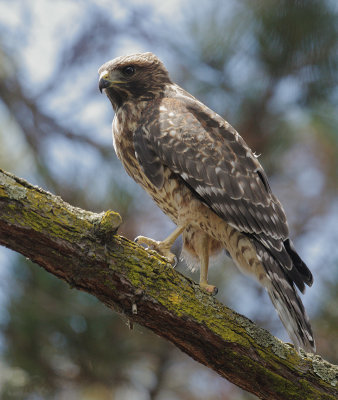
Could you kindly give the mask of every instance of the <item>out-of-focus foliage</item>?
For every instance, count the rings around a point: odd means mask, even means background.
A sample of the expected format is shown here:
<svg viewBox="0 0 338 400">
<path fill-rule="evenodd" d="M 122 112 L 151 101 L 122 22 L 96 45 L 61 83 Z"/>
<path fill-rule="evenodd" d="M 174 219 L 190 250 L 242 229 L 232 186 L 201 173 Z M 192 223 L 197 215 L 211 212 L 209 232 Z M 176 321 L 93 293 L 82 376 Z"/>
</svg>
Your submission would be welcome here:
<svg viewBox="0 0 338 400">
<path fill-rule="evenodd" d="M 338 302 L 337 296 L 338 228 L 332 222 L 338 213 L 336 185 L 337 180 L 338 26 L 337 7 L 333 1 L 233 1 L 191 2 L 150 2 L 143 6 L 135 1 L 13 1 L 0 3 L 0 167 L 14 172 L 54 192 L 73 204 L 96 211 L 111 208 L 120 212 L 125 220 L 121 233 L 131 238 L 141 234 L 163 238 L 172 226 L 123 170 L 112 150 L 110 126 L 113 115 L 109 102 L 97 91 L 97 69 L 105 61 L 119 55 L 137 51 L 152 51 L 166 62 L 173 79 L 231 122 L 260 157 L 271 179 L 272 188 L 281 199 L 288 214 L 292 232 L 306 261 L 314 272 L 315 282 L 305 302 L 313 323 L 320 354 L 334 363 L 338 361 L 336 330 Z M 1 249 L 7 260 L 7 273 L 1 283 L 1 332 L 0 397 L 4 399 L 168 399 L 248 399 L 253 398 L 180 353 L 169 344 L 138 326 L 129 331 L 127 321 L 108 310 L 88 295 L 77 292 L 31 263 Z M 211 273 L 210 282 L 218 282 L 222 301 L 248 316 L 287 340 L 264 292 L 253 283 L 235 272 L 230 260 L 222 259 Z"/>
</svg>

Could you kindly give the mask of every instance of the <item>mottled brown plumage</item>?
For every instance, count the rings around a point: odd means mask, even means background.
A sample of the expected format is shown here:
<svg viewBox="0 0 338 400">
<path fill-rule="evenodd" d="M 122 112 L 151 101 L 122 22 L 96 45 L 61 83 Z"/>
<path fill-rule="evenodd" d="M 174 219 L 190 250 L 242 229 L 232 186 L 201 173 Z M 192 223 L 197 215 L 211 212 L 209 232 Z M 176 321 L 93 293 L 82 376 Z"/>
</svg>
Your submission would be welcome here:
<svg viewBox="0 0 338 400">
<path fill-rule="evenodd" d="M 108 62 L 99 69 L 100 79 L 100 91 L 104 90 L 111 102 L 115 112 L 113 126 L 114 148 L 126 170 L 152 197 L 158 205 L 174 222 L 178 227 L 172 235 L 163 242 L 158 242 L 140 236 L 139 241 L 152 246 L 172 261 L 173 257 L 169 249 L 176 238 L 183 233 L 183 253 L 190 263 L 200 265 L 200 284 L 206 291 L 215 292 L 215 287 L 207 283 L 207 276 L 209 257 L 217 254 L 224 248 L 242 271 L 255 277 L 266 288 L 283 323 L 296 346 L 311 350 L 315 348 L 311 327 L 295 287 L 304 293 L 305 285 L 312 285 L 312 274 L 297 254 L 290 239 L 285 213 L 280 203 L 271 191 L 265 172 L 255 156 L 237 132 L 222 118 L 170 80 L 167 70 L 158 58 L 150 52 L 117 58 Z"/>
</svg>

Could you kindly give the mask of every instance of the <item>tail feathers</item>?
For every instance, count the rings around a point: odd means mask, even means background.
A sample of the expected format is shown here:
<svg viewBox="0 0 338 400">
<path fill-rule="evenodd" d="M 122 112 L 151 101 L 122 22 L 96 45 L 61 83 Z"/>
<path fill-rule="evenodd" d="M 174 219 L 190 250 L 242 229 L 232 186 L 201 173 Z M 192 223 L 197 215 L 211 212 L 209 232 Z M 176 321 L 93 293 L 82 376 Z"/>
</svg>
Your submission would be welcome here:
<svg viewBox="0 0 338 400">
<path fill-rule="evenodd" d="M 301 300 L 298 295 L 290 271 L 286 271 L 264 247 L 260 244 L 256 245 L 261 259 L 267 275 L 267 279 L 265 285 L 271 300 L 284 326 L 297 349 L 302 348 L 307 351 L 314 352 L 316 348 L 310 323 Z M 294 268 L 297 272 L 301 276 L 303 271 Z M 304 274 L 307 272 L 304 268 Z"/>
<path fill-rule="evenodd" d="M 291 258 L 293 265 L 297 272 L 297 274 L 303 281 L 305 283 L 310 287 L 313 283 L 313 277 L 311 272 L 306 265 L 299 256 L 296 251 L 290 239 L 288 239 L 283 243 L 286 250 Z"/>
<path fill-rule="evenodd" d="M 296 347 L 298 351 L 300 347 L 306 351 L 315 353 L 316 347 L 308 317 L 305 311 L 302 303 L 294 288 L 291 285 L 283 283 L 283 289 L 277 284 L 274 281 L 267 289 L 270 298 L 282 322 L 292 341 Z"/>
</svg>

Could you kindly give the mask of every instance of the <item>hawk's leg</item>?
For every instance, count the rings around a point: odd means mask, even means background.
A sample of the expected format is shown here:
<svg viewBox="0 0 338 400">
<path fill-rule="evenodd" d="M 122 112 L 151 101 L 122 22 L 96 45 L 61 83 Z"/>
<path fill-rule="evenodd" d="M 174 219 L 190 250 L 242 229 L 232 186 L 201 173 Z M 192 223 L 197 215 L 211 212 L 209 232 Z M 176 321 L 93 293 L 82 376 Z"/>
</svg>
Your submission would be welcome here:
<svg viewBox="0 0 338 400">
<path fill-rule="evenodd" d="M 209 238 L 207 235 L 203 235 L 200 246 L 200 256 L 199 254 L 200 260 L 200 281 L 199 283 L 201 288 L 210 293 L 213 295 L 216 295 L 218 291 L 217 287 L 209 284 L 207 280 L 209 263 Z"/>
<path fill-rule="evenodd" d="M 135 242 L 149 246 L 147 247 L 156 251 L 166 258 L 167 258 L 170 263 L 175 267 L 177 263 L 177 257 L 170 250 L 175 241 L 180 235 L 184 231 L 185 227 L 177 227 L 165 240 L 161 241 L 157 241 L 143 236 L 139 236 L 135 238 Z"/>
</svg>

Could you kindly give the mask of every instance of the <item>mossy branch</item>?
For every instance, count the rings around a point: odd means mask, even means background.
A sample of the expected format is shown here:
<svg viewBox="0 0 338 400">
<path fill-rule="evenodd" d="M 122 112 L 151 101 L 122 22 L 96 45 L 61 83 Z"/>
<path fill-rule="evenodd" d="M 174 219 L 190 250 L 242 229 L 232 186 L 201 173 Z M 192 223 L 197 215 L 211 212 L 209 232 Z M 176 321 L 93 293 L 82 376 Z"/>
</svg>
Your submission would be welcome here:
<svg viewBox="0 0 338 400">
<path fill-rule="evenodd" d="M 206 294 L 193 282 L 176 271 L 157 253 L 146 250 L 116 233 L 121 221 L 120 215 L 111 211 L 97 214 L 72 207 L 59 198 L 12 175 L 0 170 L 0 243 L 22 254 L 74 287 L 92 294 L 109 307 L 125 315 L 133 322 L 137 322 L 170 341 L 197 361 L 209 367 L 225 378 L 263 399 L 297 400 L 324 399 L 337 399 L 338 367 L 330 364 L 318 356 L 303 353 L 299 355 L 292 346 L 283 343 L 247 319 L 221 304 L 214 298 Z"/>
</svg>

